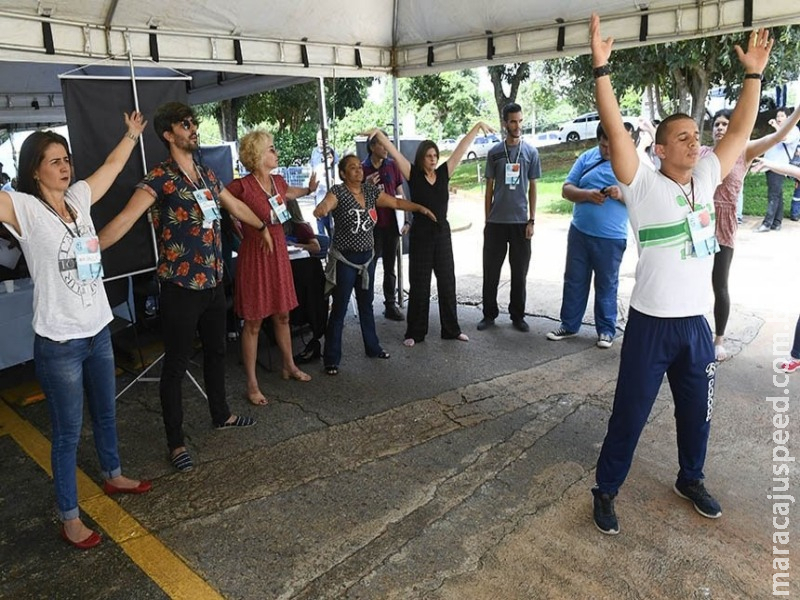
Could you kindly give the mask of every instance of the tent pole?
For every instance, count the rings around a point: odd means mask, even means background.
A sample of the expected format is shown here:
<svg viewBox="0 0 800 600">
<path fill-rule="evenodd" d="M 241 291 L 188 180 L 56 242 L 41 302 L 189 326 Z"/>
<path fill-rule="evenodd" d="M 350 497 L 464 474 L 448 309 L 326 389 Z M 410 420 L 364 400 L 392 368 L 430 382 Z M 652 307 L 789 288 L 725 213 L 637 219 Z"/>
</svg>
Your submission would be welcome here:
<svg viewBox="0 0 800 600">
<path fill-rule="evenodd" d="M 327 189 L 330 190 L 332 184 L 329 171 L 327 167 L 327 152 L 328 146 L 327 127 L 326 98 L 323 77 L 318 77 L 318 99 L 320 119 L 320 128 L 322 139 L 322 158 L 324 169 Z"/>
<path fill-rule="evenodd" d="M 397 149 L 402 152 L 401 147 L 399 120 L 399 108 L 397 77 L 392 75 L 393 101 L 393 134 Z M 401 235 L 396 253 L 397 255 L 397 299 L 398 305 L 402 308 L 404 304 L 403 287 L 404 276 L 403 265 L 403 240 Z M 406 195 L 404 190 L 404 197 Z"/>
<path fill-rule="evenodd" d="M 135 75 L 134 63 L 130 43 L 128 39 L 128 57 L 130 72 L 130 77 L 134 102 L 134 107 L 137 112 L 140 110 L 139 104 L 138 91 Z M 159 252 L 151 212 L 147 210 L 147 220 L 150 225 L 151 241 L 154 253 L 154 257 L 158 260 Z M 142 176 L 147 175 L 147 166 L 144 135 L 139 135 L 139 147 L 141 158 L 143 171 Z"/>
</svg>

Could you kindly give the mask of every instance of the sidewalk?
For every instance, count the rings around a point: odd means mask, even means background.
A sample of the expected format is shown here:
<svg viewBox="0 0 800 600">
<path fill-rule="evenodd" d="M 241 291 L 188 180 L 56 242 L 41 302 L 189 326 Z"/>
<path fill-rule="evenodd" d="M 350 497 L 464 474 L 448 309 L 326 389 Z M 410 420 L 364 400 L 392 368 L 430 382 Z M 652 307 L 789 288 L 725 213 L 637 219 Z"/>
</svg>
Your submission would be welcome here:
<svg viewBox="0 0 800 600">
<path fill-rule="evenodd" d="M 799 224 L 787 222 L 780 233 L 753 234 L 750 219 L 739 234 L 731 275 L 732 313 L 729 330 L 734 357 L 719 366 L 713 426 L 706 471 L 708 486 L 723 505 L 722 519 L 705 520 L 671 490 L 677 469 L 671 396 L 665 384 L 638 447 L 633 469 L 617 501 L 621 535 L 603 537 L 592 524 L 590 488 L 613 397 L 621 339 L 609 350 L 596 349 L 594 328 L 587 324 L 579 336 L 559 343 L 545 340 L 546 332 L 557 326 L 568 218 L 538 214 L 527 290 L 530 334 L 516 332 L 502 314 L 496 328 L 480 333 L 482 199 L 455 196 L 450 208 L 472 226 L 453 235 L 461 325 L 471 342 L 441 341 L 435 300 L 428 339 L 410 349 L 401 345 L 405 325 L 384 320 L 375 301 L 379 335 L 391 361 L 365 359 L 356 320 L 347 317 L 341 375 L 327 378 L 319 364 L 309 365 L 311 383 L 283 382 L 277 372 L 259 372 L 270 404 L 261 410 L 243 401 L 244 379 L 234 346 L 230 346 L 227 377 L 232 410 L 259 418 L 258 426 L 238 432 L 212 430 L 204 402 L 188 383 L 184 386 L 187 441 L 197 467 L 189 474 L 176 474 L 168 464 L 156 384 L 137 384 L 119 402 L 120 449 L 127 475 L 153 479 L 153 492 L 108 503 L 100 493 L 82 484 L 82 507 L 105 534 L 103 545 L 87 553 L 76 552 L 58 539 L 51 480 L 30 454 L 45 462 L 48 454 L 36 436 L 50 433 L 44 403 L 11 410 L 0 407 L 0 598 L 152 598 L 512 600 L 561 599 L 749 599 L 772 595 L 771 456 L 774 412 L 764 398 L 777 395 L 771 366 L 779 336 L 791 336 L 800 306 L 797 279 L 785 266 L 800 234 Z M 100 481 L 89 429 L 85 425 L 78 464 L 95 484 Z M 632 285 L 637 251 L 630 241 L 622 267 L 619 302 L 626 307 Z M 800 433 L 795 403 L 790 408 L 789 448 Z M 507 271 L 503 272 L 500 307 L 507 306 Z M 800 382 L 791 375 L 788 398 L 797 397 Z M 791 570 L 792 594 L 800 588 Z"/>
</svg>

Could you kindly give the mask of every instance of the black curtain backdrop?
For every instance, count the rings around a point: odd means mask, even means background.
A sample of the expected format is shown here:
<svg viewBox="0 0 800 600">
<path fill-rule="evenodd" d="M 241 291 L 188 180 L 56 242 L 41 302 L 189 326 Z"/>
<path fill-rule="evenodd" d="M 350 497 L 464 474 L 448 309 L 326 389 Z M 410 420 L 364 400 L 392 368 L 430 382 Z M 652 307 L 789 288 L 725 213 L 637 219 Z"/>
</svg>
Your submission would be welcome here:
<svg viewBox="0 0 800 600">
<path fill-rule="evenodd" d="M 62 88 L 76 179 L 81 180 L 92 174 L 104 161 L 126 132 L 123 113 L 130 113 L 135 107 L 131 80 L 88 79 L 61 79 Z M 92 218 L 98 231 L 122 210 L 135 190 L 135 186 L 149 169 L 168 157 L 168 151 L 153 129 L 153 116 L 158 106 L 169 101 L 186 102 L 186 83 L 180 80 L 136 80 L 140 110 L 149 122 L 143 135 L 147 164 L 143 164 L 139 147 L 135 148 L 125 167 L 104 197 L 92 206 Z M 102 254 L 105 279 L 114 278 L 150 269 L 155 269 L 157 259 L 153 246 L 153 232 L 145 214 L 121 240 Z"/>
<path fill-rule="evenodd" d="M 230 146 L 225 144 L 213 146 L 201 146 L 196 158 L 198 163 L 209 168 L 214 172 L 222 187 L 227 186 L 234 179 L 233 162 L 233 154 Z"/>
</svg>

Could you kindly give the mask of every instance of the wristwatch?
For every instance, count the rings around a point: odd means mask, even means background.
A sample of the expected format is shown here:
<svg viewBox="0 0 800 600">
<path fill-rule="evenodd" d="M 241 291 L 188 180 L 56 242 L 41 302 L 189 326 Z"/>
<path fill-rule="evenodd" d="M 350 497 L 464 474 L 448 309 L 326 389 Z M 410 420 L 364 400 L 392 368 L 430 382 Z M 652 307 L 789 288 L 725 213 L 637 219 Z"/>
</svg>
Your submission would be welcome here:
<svg viewBox="0 0 800 600">
<path fill-rule="evenodd" d="M 267 223 L 264 221 L 262 221 L 262 224 L 260 228 L 258 228 L 259 233 L 260 232 L 263 232 L 266 228 L 267 227 Z"/>
</svg>

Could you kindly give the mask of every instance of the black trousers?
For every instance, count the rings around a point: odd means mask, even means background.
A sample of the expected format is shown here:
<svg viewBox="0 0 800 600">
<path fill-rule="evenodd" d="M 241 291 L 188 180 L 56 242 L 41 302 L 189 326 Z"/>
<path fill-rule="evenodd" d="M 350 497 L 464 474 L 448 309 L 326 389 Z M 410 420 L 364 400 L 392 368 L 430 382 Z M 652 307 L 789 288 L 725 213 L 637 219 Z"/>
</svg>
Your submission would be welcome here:
<svg viewBox="0 0 800 600">
<path fill-rule="evenodd" d="M 770 171 L 766 172 L 768 200 L 766 213 L 762 224 L 767 227 L 775 227 L 782 224 L 784 209 L 784 185 L 786 181 L 786 176 Z"/>
<path fill-rule="evenodd" d="M 396 227 L 392 226 L 385 228 L 374 228 L 374 241 L 375 263 L 381 257 L 383 265 L 383 292 L 385 305 L 394 305 L 396 301 L 397 280 L 396 275 L 397 249 L 400 237 Z"/>
<path fill-rule="evenodd" d="M 502 266 L 508 251 L 511 274 L 509 314 L 512 320 L 522 320 L 525 315 L 526 293 L 526 281 L 531 255 L 531 240 L 525 237 L 527 224 L 510 224 L 486 223 L 484 230 L 483 265 L 483 316 L 488 319 L 496 319 L 499 314 L 497 295 Z"/>
<path fill-rule="evenodd" d="M 193 351 L 195 334 L 199 333 L 202 346 L 204 381 L 212 423 L 219 426 L 231 416 L 225 393 L 226 301 L 222 284 L 213 289 L 193 290 L 163 281 L 161 288 L 160 303 L 164 350 L 165 354 L 160 382 L 160 395 L 163 419 L 170 451 L 184 445 L 182 394 L 181 385 Z"/>
<path fill-rule="evenodd" d="M 452 245 L 449 224 L 445 223 L 437 225 L 422 226 L 418 223 L 412 226 L 410 235 L 409 260 L 409 299 L 408 303 L 406 339 L 410 338 L 417 342 L 423 341 L 428 331 L 430 300 L 431 278 L 432 273 L 436 275 L 441 329 L 442 339 L 456 339 L 461 333 L 457 313 L 456 290 Z"/>
<path fill-rule="evenodd" d="M 308 323 L 311 327 L 314 339 L 321 339 L 324 335 L 327 327 L 328 311 L 328 298 L 324 295 L 325 281 L 325 275 L 319 258 L 313 257 L 291 260 L 291 264 L 298 306 L 290 312 L 290 323 L 297 325 L 303 325 Z"/>
</svg>

